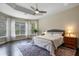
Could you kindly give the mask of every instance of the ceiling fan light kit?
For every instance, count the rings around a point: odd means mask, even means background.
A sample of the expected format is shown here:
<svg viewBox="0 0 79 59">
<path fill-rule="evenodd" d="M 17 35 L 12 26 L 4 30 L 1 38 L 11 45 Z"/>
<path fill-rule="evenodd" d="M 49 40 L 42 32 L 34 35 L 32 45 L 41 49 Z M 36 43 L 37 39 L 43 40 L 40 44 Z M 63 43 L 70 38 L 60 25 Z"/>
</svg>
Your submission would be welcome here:
<svg viewBox="0 0 79 59">
<path fill-rule="evenodd" d="M 47 13 L 47 11 L 40 11 L 38 8 L 38 4 L 36 4 L 36 7 L 31 6 L 31 9 L 36 13 L 33 15 L 44 15 L 42 14 Z"/>
<path fill-rule="evenodd" d="M 38 14 L 40 12 L 36 10 L 35 13 Z"/>
</svg>

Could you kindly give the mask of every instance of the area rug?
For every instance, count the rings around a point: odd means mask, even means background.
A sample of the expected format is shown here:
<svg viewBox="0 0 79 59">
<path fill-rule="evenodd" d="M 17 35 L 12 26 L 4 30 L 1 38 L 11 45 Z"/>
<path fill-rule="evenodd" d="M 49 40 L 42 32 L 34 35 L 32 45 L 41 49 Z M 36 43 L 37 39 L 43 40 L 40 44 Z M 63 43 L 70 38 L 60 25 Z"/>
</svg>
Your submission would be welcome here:
<svg viewBox="0 0 79 59">
<path fill-rule="evenodd" d="M 71 49 L 66 47 L 60 47 L 55 51 L 55 55 L 58 56 L 75 56 L 76 52 L 76 50 L 75 49 Z"/>
<path fill-rule="evenodd" d="M 23 56 L 51 56 L 49 51 L 47 51 L 47 50 L 37 46 L 30 43 L 26 43 L 28 44 L 18 46 L 18 47 L 21 52 Z M 76 50 L 74 49 L 72 49 L 65 47 L 62 46 L 60 47 L 55 51 L 55 55 L 58 56 L 75 56 L 76 52 Z"/>
<path fill-rule="evenodd" d="M 22 45 L 18 46 L 19 49 L 23 55 L 24 56 L 51 56 L 49 52 L 49 51 L 46 50 L 42 48 L 32 44 L 28 43 L 26 45 Z"/>
</svg>

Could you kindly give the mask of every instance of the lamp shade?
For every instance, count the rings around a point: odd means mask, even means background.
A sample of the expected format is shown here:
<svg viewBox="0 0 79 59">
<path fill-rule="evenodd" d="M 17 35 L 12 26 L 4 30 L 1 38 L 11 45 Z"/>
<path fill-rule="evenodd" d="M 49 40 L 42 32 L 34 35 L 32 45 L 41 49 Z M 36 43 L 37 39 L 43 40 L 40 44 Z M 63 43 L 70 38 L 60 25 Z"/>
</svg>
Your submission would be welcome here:
<svg viewBox="0 0 79 59">
<path fill-rule="evenodd" d="M 76 37 L 76 33 L 75 32 L 74 27 L 68 26 L 65 31 L 65 36 L 70 37 Z"/>
</svg>

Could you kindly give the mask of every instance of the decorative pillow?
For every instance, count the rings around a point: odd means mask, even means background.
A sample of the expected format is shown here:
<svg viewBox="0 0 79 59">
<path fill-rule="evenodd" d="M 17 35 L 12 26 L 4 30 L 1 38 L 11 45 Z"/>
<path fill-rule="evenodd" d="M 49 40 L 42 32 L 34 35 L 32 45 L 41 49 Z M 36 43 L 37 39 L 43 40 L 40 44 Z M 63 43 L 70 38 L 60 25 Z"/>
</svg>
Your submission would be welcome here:
<svg viewBox="0 0 79 59">
<path fill-rule="evenodd" d="M 57 36 L 58 37 L 63 35 L 61 34 L 53 34 L 53 36 Z"/>
<path fill-rule="evenodd" d="M 57 34 L 62 36 L 63 32 L 53 32 L 53 35 Z"/>
<path fill-rule="evenodd" d="M 47 32 L 46 31 L 45 36 L 52 37 L 59 37 L 63 36 L 63 32 Z"/>
<path fill-rule="evenodd" d="M 59 35 L 62 36 L 63 34 L 63 32 L 47 32 L 47 34 L 55 35 Z"/>
</svg>

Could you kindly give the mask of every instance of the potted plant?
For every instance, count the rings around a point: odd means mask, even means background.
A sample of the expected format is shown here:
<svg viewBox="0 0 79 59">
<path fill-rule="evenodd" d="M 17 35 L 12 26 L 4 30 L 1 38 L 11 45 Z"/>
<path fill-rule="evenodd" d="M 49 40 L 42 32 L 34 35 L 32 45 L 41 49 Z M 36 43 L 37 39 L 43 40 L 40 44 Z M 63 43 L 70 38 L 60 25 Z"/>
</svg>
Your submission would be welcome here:
<svg viewBox="0 0 79 59">
<path fill-rule="evenodd" d="M 32 29 L 32 33 L 34 33 L 36 35 L 38 31 L 38 29 Z"/>
</svg>

